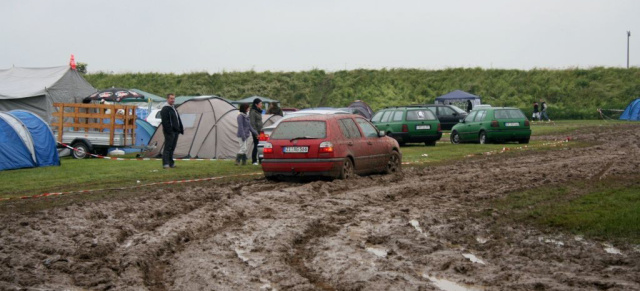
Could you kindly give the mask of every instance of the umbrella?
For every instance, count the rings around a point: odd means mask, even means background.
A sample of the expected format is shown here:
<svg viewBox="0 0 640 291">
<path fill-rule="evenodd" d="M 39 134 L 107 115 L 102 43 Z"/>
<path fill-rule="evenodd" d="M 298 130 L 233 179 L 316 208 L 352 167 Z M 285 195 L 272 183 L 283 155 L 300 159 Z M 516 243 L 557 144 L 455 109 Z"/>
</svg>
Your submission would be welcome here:
<svg viewBox="0 0 640 291">
<path fill-rule="evenodd" d="M 94 100 L 101 100 L 113 102 L 119 102 L 125 99 L 131 101 L 131 99 L 139 99 L 143 102 L 145 98 L 144 95 L 134 91 L 126 89 L 120 88 L 110 88 L 108 89 L 100 90 L 83 99 L 83 103 L 88 103 Z"/>
</svg>

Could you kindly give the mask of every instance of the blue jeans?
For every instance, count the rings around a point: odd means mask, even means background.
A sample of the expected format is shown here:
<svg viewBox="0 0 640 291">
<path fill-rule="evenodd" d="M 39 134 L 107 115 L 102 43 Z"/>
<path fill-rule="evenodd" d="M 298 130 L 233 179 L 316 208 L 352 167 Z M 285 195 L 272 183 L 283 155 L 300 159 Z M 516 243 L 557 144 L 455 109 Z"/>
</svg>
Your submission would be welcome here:
<svg viewBox="0 0 640 291">
<path fill-rule="evenodd" d="M 545 118 L 548 122 L 550 120 L 548 116 L 546 111 L 542 111 L 541 114 L 540 121 L 544 120 Z"/>
</svg>

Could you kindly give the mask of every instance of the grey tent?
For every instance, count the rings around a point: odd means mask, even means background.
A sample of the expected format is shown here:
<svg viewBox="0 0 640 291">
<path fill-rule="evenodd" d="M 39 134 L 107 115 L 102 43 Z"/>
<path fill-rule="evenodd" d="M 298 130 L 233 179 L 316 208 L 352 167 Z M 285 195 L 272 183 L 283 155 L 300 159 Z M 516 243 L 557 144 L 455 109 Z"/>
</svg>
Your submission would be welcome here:
<svg viewBox="0 0 640 291">
<path fill-rule="evenodd" d="M 0 111 L 8 111 L 17 109 L 30 111 L 38 115 L 48 123 L 51 119 L 51 114 L 54 110 L 53 103 L 79 103 L 85 97 L 96 91 L 76 70 L 72 70 L 69 66 L 59 66 L 61 67 L 31 68 L 13 67 L 9 69 L 4 69 L 0 70 Z"/>
<path fill-rule="evenodd" d="M 237 128 L 237 116 L 240 111 L 227 101 L 219 97 L 209 96 L 203 96 L 187 100 L 177 108 L 183 122 L 184 130 L 184 135 L 180 135 L 174 154 L 174 158 L 181 158 L 226 159 L 235 157 L 238 149 L 238 144 L 236 136 Z M 149 145 L 156 147 L 151 151 L 146 153 L 145 157 L 157 157 L 161 155 L 164 142 L 164 137 L 161 124 L 156 131 L 149 141 Z M 263 121 L 266 127 L 277 120 L 270 115 L 263 115 Z M 251 139 L 248 146 L 253 147 Z"/>
</svg>

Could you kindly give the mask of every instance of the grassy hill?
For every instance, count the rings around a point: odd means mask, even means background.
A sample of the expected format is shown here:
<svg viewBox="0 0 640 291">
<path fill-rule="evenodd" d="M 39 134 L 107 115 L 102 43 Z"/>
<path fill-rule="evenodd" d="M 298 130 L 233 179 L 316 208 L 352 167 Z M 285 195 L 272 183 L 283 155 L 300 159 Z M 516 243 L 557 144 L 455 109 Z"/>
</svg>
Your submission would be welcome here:
<svg viewBox="0 0 640 291">
<path fill-rule="evenodd" d="M 201 72 L 182 74 L 138 73 L 116 74 L 96 73 L 84 75 L 95 88 L 121 87 L 136 88 L 163 96 L 170 91 L 179 95 L 216 95 L 235 100 L 254 95 L 264 96 L 280 100 L 285 107 L 292 107 L 345 106 L 357 99 L 364 100 L 375 110 L 388 106 L 421 103 L 432 103 L 436 97 L 457 89 L 481 96 L 482 102 L 497 106 L 511 106 L 520 108 L 529 114 L 532 109 L 532 103 L 542 98 L 548 102 L 551 119 L 599 119 L 596 109 L 624 109 L 629 102 L 640 95 L 640 68 L 625 69 L 596 67 L 589 69 L 550 70 L 546 69 L 516 70 L 470 68 L 454 68 L 442 70 L 401 69 L 359 70 L 328 72 L 317 70 L 301 72 L 227 72 L 212 74 Z"/>
</svg>

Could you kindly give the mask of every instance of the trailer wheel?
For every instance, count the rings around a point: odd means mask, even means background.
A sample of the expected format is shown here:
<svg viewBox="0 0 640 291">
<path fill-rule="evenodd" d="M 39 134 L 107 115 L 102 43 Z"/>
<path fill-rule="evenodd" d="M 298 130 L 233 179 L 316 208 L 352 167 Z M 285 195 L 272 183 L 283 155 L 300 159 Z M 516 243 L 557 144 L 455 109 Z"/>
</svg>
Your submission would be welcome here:
<svg viewBox="0 0 640 291">
<path fill-rule="evenodd" d="M 76 150 L 72 150 L 72 156 L 76 159 L 83 159 L 89 155 L 89 148 L 85 143 L 81 142 L 77 142 L 71 145 Z"/>
</svg>

